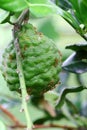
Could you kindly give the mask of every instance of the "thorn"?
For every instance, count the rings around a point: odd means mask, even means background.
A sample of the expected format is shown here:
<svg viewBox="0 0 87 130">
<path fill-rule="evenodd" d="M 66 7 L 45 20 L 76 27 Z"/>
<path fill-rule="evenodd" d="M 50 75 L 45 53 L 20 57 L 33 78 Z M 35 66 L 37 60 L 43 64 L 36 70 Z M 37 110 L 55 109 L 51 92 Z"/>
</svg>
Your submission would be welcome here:
<svg viewBox="0 0 87 130">
<path fill-rule="evenodd" d="M 29 100 L 30 96 L 28 94 L 25 99 L 27 102 Z"/>
<path fill-rule="evenodd" d="M 20 112 L 23 112 L 25 110 L 22 108 L 21 107 Z"/>
<path fill-rule="evenodd" d="M 16 71 L 18 75 L 20 71 L 17 69 Z"/>
</svg>

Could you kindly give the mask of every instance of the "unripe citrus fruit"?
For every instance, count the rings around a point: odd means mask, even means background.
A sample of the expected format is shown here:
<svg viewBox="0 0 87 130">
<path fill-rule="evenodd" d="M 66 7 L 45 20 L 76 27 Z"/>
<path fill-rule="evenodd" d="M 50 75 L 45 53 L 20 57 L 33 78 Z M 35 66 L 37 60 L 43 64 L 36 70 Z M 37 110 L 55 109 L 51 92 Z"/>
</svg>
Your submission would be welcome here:
<svg viewBox="0 0 87 130">
<path fill-rule="evenodd" d="M 55 87 L 59 80 L 60 64 L 60 54 L 57 48 L 52 40 L 45 36 L 41 33 L 37 32 L 36 28 L 34 27 L 30 24 L 25 24 L 21 27 L 20 31 L 17 32 L 17 36 L 19 40 L 19 44 L 21 52 L 21 62 L 22 64 L 25 81 L 28 93 L 31 95 L 31 94 L 36 95 L 40 95 L 49 90 L 50 90 Z M 11 91 L 15 91 L 20 92 L 20 85 L 17 70 L 18 72 L 17 68 L 16 55 L 14 46 L 13 41 L 12 41 L 5 50 L 3 55 L 2 66 L 2 70 L 3 74 L 8 86 Z"/>
</svg>

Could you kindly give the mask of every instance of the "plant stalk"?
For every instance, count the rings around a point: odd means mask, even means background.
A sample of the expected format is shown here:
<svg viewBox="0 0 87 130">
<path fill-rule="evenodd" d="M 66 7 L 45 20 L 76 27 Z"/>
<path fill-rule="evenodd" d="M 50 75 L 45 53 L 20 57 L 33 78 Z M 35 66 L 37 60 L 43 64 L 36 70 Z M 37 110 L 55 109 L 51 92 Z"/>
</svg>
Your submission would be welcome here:
<svg viewBox="0 0 87 130">
<path fill-rule="evenodd" d="M 29 97 L 27 93 L 26 87 L 25 80 L 23 72 L 22 63 L 21 64 L 22 59 L 21 56 L 21 52 L 19 44 L 19 40 L 17 36 L 16 37 L 16 32 L 20 30 L 22 22 L 26 20 L 27 19 L 28 21 L 28 16 L 29 10 L 27 9 L 22 12 L 14 26 L 13 32 L 14 40 L 14 44 L 16 55 L 17 67 L 18 77 L 19 75 L 20 86 L 22 98 L 22 110 L 24 110 L 26 118 L 27 124 L 27 130 L 32 130 L 33 125 L 31 120 L 30 117 L 28 110 L 27 99 Z"/>
<path fill-rule="evenodd" d="M 29 129 L 30 130 L 31 130 L 33 125 L 32 124 L 28 110 L 27 102 L 26 99 L 28 95 L 27 93 L 25 81 L 22 67 L 21 61 L 20 50 L 18 42 L 18 41 L 17 37 L 14 42 L 15 49 L 16 53 L 17 67 L 18 75 L 19 75 L 20 85 L 22 97 L 22 106 L 25 113 L 26 118 L 27 122 L 27 126 Z"/>
<path fill-rule="evenodd" d="M 17 25 L 18 26 L 19 24 L 19 28 L 24 20 L 28 20 L 29 18 L 29 9 L 27 9 L 23 11 L 20 15 L 15 23 L 15 25 Z"/>
</svg>

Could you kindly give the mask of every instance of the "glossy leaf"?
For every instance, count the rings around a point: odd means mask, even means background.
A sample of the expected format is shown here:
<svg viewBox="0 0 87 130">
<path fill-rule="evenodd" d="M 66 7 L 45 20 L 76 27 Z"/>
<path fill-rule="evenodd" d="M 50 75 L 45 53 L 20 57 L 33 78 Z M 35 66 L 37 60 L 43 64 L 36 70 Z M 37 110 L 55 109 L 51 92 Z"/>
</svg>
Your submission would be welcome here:
<svg viewBox="0 0 87 130">
<path fill-rule="evenodd" d="M 65 11 L 62 16 L 66 21 L 72 25 L 72 27 L 73 27 L 78 30 L 80 30 L 80 27 L 78 21 L 77 22 L 73 15 L 69 12 L 67 12 Z"/>
<path fill-rule="evenodd" d="M 79 7 L 80 5 L 80 15 L 81 13 L 80 17 L 81 17 L 83 22 L 86 26 L 87 28 L 87 0 L 81 0 L 80 3 Z"/>
<path fill-rule="evenodd" d="M 28 6 L 25 1 L 27 0 L 0 0 L 0 8 L 1 8 L 8 11 L 15 12 L 19 12 L 23 10 L 28 7 Z"/>
<path fill-rule="evenodd" d="M 48 0 L 28 0 L 30 3 L 35 4 L 47 4 L 48 2 Z"/>
<path fill-rule="evenodd" d="M 83 73 L 87 72 L 87 51 L 79 51 L 75 53 L 74 52 L 71 56 L 70 55 L 64 63 L 63 62 L 62 68 L 67 71 L 75 73 L 79 73 L 77 74 L 82 73 Z"/>
<path fill-rule="evenodd" d="M 62 13 L 63 12 L 61 15 L 70 25 L 73 25 L 71 26 L 78 30 L 80 30 L 79 24 L 80 24 L 78 20 L 75 18 L 74 11 L 75 9 L 78 10 L 77 13 L 79 13 L 78 6 L 77 0 L 73 1 L 74 0 L 59 0 L 57 3 L 59 4 L 57 5 L 63 9 Z"/>
<path fill-rule="evenodd" d="M 30 8 L 29 8 L 32 14 L 37 17 L 42 17 L 55 13 L 57 13 L 57 7 L 56 6 L 49 3 L 47 4 L 42 4 L 38 3 L 40 4 L 30 4 Z"/>
<path fill-rule="evenodd" d="M 74 51 L 78 51 L 82 50 L 87 51 L 87 43 L 85 42 L 83 43 L 75 44 L 66 46 L 66 49 L 70 49 Z"/>
<path fill-rule="evenodd" d="M 41 0 L 43 1 L 39 0 L 35 1 L 36 0 L 28 0 L 30 1 L 24 0 L 20 0 L 22 1 L 18 0 L 13 1 L 9 0 L 5 1 L 6 0 L 1 0 L 0 3 L 0 8 L 4 9 L 11 12 L 20 12 L 27 8 L 29 8 L 32 14 L 37 17 L 42 17 L 53 13 L 57 13 L 57 8 L 54 4 L 47 0 Z"/>
<path fill-rule="evenodd" d="M 71 3 L 67 0 L 56 0 L 56 4 L 60 7 L 65 10 L 71 9 L 72 7 L 71 8 Z"/>
<path fill-rule="evenodd" d="M 78 6 L 79 1 L 77 0 L 69 0 L 69 1 L 72 5 L 72 6 L 77 12 L 77 9 L 79 13 L 79 4 Z"/>
<path fill-rule="evenodd" d="M 9 14 L 11 14 L 7 11 L 0 9 L 0 24 L 8 21 L 9 17 Z"/>
<path fill-rule="evenodd" d="M 87 8 L 87 1 L 85 0 L 79 0 L 81 1 L 77 0 L 68 0 L 71 2 L 75 15 L 75 16 L 78 21 L 80 21 L 81 24 L 85 24 L 87 27 L 87 12 L 86 14 Z"/>
<path fill-rule="evenodd" d="M 72 14 L 72 10 L 66 11 L 62 10 L 64 9 L 58 8 L 58 14 L 66 20 L 73 28 L 77 30 L 77 31 L 82 33 L 83 29 L 82 31 L 80 25 L 79 27 L 80 24 L 76 19 L 73 13 Z"/>
<path fill-rule="evenodd" d="M 55 3 L 61 8 L 61 12 L 63 13 L 58 13 L 74 28 L 79 34 L 83 34 L 82 35 L 86 33 L 87 31 L 86 26 L 87 28 L 86 24 L 87 25 L 86 23 L 87 19 L 87 15 L 86 10 L 87 10 L 86 6 L 83 6 L 83 3 L 80 3 L 86 0 L 78 1 L 80 0 L 60 0 L 57 2 Z M 81 10 L 82 7 L 82 12 Z"/>
</svg>

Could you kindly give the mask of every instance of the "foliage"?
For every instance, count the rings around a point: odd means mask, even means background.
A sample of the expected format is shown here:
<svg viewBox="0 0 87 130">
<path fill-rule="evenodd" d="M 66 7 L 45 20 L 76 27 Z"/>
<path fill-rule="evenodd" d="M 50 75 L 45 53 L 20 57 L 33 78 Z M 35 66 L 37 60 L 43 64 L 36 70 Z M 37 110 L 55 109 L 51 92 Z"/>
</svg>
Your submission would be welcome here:
<svg viewBox="0 0 87 130">
<path fill-rule="evenodd" d="M 19 28 L 16 28 L 17 29 L 19 29 L 22 23 L 33 19 L 37 20 L 39 18 L 47 17 L 47 21 L 45 25 L 43 22 L 43 26 L 39 28 L 40 30 L 50 37 L 52 34 L 51 38 L 55 40 L 57 36 L 56 32 L 53 27 L 51 23 L 51 18 L 49 22 L 49 20 L 47 16 L 52 16 L 52 14 L 60 15 L 63 18 L 72 26 L 75 30 L 85 41 L 73 45 L 66 46 L 66 49 L 69 49 L 73 50 L 74 52 L 67 57 L 63 56 L 61 57 L 65 57 L 61 67 L 60 79 L 62 83 L 62 84 L 57 85 L 60 86 L 55 89 L 55 92 L 51 91 L 50 91 L 46 93 L 41 97 L 33 96 L 30 97 L 30 102 L 28 103 L 29 111 L 31 111 L 32 122 L 35 124 L 35 128 L 42 129 L 40 128 L 44 128 L 46 129 L 51 127 L 54 128 L 69 129 L 67 130 L 74 129 L 87 129 L 87 112 L 85 112 L 87 108 L 87 102 L 83 105 L 83 100 L 79 98 L 80 94 L 80 93 L 76 94 L 75 96 L 75 100 L 71 101 L 70 99 L 71 93 L 75 93 L 80 92 L 84 89 L 83 93 L 85 93 L 87 88 L 87 86 L 85 86 L 85 79 L 83 82 L 83 79 L 82 74 L 86 74 L 87 70 L 87 12 L 86 14 L 87 6 L 87 0 L 53 0 L 55 1 L 49 0 L 16 0 L 15 1 L 9 0 L 1 0 L 0 3 L 0 23 L 3 24 L 9 23 L 10 25 L 14 27 L 14 37 L 16 37 L 15 33 L 15 27 L 18 25 Z M 0 108 L 2 112 L 0 116 L 0 126 L 2 130 L 5 130 L 11 128 L 11 129 L 19 127 L 21 129 L 27 127 L 23 123 L 27 124 L 26 123 L 26 119 L 25 121 L 24 115 L 19 114 L 20 119 L 18 121 L 16 118 L 16 114 L 14 117 L 6 108 L 5 110 L 4 106 L 11 108 L 16 105 L 20 106 L 21 104 L 21 100 L 18 95 L 17 98 L 12 96 L 10 93 L 7 94 L 9 95 L 4 94 L 4 95 L 0 94 L 0 104 L 1 102 Z M 76 82 L 80 86 L 76 87 L 68 86 L 67 83 L 70 79 L 71 73 L 74 73 Z M 21 64 L 20 55 L 18 55 L 18 51 L 16 50 L 17 61 L 21 72 L 22 78 L 21 78 L 20 74 L 19 77 L 21 85 L 25 85 L 23 84 L 23 77 L 22 73 Z M 26 105 L 24 98 L 25 94 L 26 96 L 26 91 L 25 91 L 22 96 L 23 105 L 27 106 Z M 5 86 L 7 90 L 7 87 L 1 75 L 1 80 L 4 87 L 3 87 L 2 91 L 3 91 Z M 50 32 L 51 31 L 46 31 L 45 26 L 48 30 L 48 25 L 49 25 L 54 33 Z M 28 114 L 25 114 L 29 124 L 27 125 L 31 125 L 31 122 L 27 116 L 29 114 L 26 112 Z M 32 116 L 34 110 L 37 114 Z M 29 8 L 29 12 L 26 13 L 26 9 L 28 10 Z M 10 91 L 8 89 L 7 92 L 8 92 Z M 57 122 L 57 125 L 54 124 Z M 26 110 L 26 106 L 25 109 L 23 110 Z M 68 54 L 68 50 L 67 51 Z"/>
</svg>

